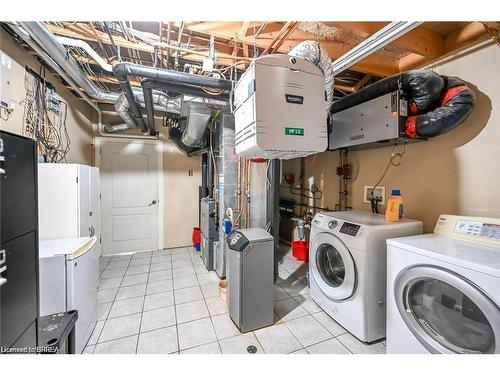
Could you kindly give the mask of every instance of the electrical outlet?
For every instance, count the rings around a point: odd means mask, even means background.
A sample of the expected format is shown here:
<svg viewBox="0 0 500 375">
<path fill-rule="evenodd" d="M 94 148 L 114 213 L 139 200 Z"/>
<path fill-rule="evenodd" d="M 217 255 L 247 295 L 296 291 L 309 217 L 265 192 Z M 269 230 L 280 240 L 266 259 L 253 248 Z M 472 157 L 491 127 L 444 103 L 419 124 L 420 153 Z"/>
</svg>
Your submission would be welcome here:
<svg viewBox="0 0 500 375">
<path fill-rule="evenodd" d="M 383 205 L 385 204 L 385 186 L 378 186 L 374 189 L 373 194 L 374 197 L 378 197 L 381 199 L 379 203 Z M 364 202 L 366 203 L 370 203 L 371 195 L 373 187 L 374 186 L 364 186 Z"/>
</svg>

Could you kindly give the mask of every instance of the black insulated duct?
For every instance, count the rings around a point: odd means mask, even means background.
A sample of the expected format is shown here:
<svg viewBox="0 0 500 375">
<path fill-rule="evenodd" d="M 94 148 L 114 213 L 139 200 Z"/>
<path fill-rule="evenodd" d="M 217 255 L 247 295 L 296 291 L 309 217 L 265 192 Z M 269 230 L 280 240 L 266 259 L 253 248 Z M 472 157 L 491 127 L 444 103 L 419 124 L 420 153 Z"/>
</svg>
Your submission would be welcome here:
<svg viewBox="0 0 500 375">
<path fill-rule="evenodd" d="M 443 134 L 457 126 L 465 120 L 472 110 L 475 103 L 475 93 L 463 83 L 459 78 L 442 76 L 431 70 L 415 70 L 394 75 L 376 82 L 355 93 L 349 95 L 333 103 L 329 113 L 333 114 L 395 91 L 400 90 L 409 98 L 409 115 L 406 120 L 406 135 L 410 138 L 427 138 Z"/>
<path fill-rule="evenodd" d="M 435 109 L 421 114 L 413 109 L 411 111 L 412 115 L 407 118 L 406 123 L 406 133 L 410 138 L 423 137 L 433 137 L 447 132 L 455 128 L 466 119 L 471 112 L 475 104 L 476 98 L 474 92 L 462 81 L 455 77 L 451 77 L 443 76 L 445 84 L 445 88 L 441 96 L 439 104 Z"/>
<path fill-rule="evenodd" d="M 415 70 L 387 77 L 368 86 L 333 103 L 330 112 L 333 114 L 373 99 L 390 93 L 396 91 L 400 88 L 407 94 L 410 100 L 414 102 L 418 109 L 422 111 L 438 103 L 438 101 L 444 88 L 444 79 L 438 74 L 429 70 Z"/>
</svg>

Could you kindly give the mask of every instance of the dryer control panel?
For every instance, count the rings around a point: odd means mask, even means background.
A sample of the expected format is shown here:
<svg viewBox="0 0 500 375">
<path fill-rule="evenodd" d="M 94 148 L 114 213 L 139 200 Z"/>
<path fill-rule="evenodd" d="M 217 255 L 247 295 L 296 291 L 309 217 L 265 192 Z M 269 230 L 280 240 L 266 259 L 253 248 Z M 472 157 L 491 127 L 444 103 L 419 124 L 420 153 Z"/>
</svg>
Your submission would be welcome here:
<svg viewBox="0 0 500 375">
<path fill-rule="evenodd" d="M 442 234 L 449 235 L 469 240 L 473 240 L 479 242 L 492 243 L 500 246 L 500 219 L 492 218 L 486 218 L 470 217 L 450 215 L 441 215 L 436 224 L 434 232 Z"/>
<path fill-rule="evenodd" d="M 356 236 L 361 226 L 360 225 L 352 224 L 353 223 L 344 222 L 341 227 L 340 230 L 341 233 L 347 234 L 352 236 Z"/>
</svg>

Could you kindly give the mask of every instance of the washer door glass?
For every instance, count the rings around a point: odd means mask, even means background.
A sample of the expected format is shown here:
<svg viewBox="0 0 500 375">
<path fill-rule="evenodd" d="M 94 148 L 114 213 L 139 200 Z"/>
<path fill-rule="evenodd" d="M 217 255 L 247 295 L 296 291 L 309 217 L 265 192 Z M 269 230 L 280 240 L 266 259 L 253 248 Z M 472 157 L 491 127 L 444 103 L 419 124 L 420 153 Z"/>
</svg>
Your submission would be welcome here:
<svg viewBox="0 0 500 375">
<path fill-rule="evenodd" d="M 396 281 L 395 289 L 398 308 L 404 320 L 417 339 L 430 351 L 436 353 L 460 353 L 464 354 L 483 353 L 494 353 L 500 351 L 499 338 L 500 310 L 496 304 L 470 281 L 453 272 L 436 267 L 417 266 L 402 272 Z"/>
<path fill-rule="evenodd" d="M 468 297 L 463 293 L 447 283 L 434 279 L 424 279 L 414 283 L 408 291 L 407 300 L 408 307 L 413 313 L 417 321 L 425 330 L 444 346 L 455 352 L 486 353 L 492 353 L 494 346 L 494 332 L 486 317 L 479 307 Z"/>
<path fill-rule="evenodd" d="M 335 247 L 329 244 L 323 244 L 318 247 L 316 254 L 316 262 L 318 270 L 322 278 L 329 286 L 336 287 L 341 286 L 344 281 L 346 272 L 345 271 L 345 265 L 341 255 Z"/>
<path fill-rule="evenodd" d="M 315 235 L 311 245 L 310 256 L 310 273 L 315 282 L 323 294 L 328 298 L 335 301 L 340 301 L 350 298 L 354 293 L 356 286 L 356 269 L 354 260 L 349 250 L 343 242 L 337 237 L 328 233 L 325 232 Z"/>
</svg>

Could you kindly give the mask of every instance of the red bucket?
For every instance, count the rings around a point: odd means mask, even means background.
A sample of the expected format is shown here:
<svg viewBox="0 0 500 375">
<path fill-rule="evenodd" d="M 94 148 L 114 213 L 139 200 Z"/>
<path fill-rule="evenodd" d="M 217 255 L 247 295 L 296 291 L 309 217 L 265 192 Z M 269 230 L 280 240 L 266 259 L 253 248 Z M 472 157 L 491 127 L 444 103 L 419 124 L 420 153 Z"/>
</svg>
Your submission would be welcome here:
<svg viewBox="0 0 500 375">
<path fill-rule="evenodd" d="M 196 227 L 193 228 L 192 237 L 192 241 L 194 246 L 199 245 L 201 240 L 201 233 L 200 228 Z"/>
<path fill-rule="evenodd" d="M 292 255 L 299 260 L 306 262 L 308 262 L 308 259 L 309 245 L 307 242 L 299 240 L 300 241 L 293 241 L 292 244 Z"/>
</svg>

